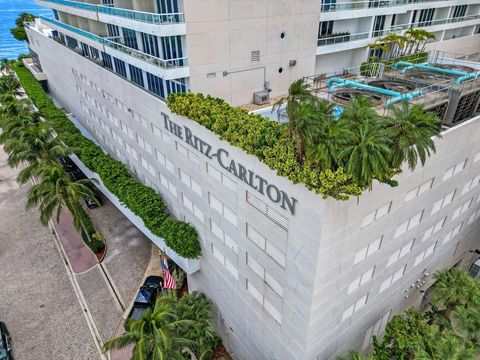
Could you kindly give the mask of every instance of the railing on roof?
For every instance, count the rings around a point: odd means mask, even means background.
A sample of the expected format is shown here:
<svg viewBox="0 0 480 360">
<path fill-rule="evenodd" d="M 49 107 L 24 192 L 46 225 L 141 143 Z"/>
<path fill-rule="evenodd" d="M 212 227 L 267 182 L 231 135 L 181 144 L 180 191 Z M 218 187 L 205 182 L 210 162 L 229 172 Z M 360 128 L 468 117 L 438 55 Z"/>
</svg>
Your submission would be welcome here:
<svg viewBox="0 0 480 360">
<path fill-rule="evenodd" d="M 162 59 L 129 47 L 123 45 L 110 40 L 105 37 L 100 36 L 75 27 L 44 16 L 38 16 L 41 20 L 46 22 L 68 30 L 94 41 L 104 46 L 109 47 L 122 52 L 137 59 L 159 67 L 167 69 L 178 68 L 188 66 L 188 59 L 187 57 L 172 59 Z"/>
<path fill-rule="evenodd" d="M 98 5 L 68 0 L 42 0 L 44 1 L 77 8 L 98 13 L 122 17 L 127 19 L 159 25 L 163 24 L 184 23 L 184 13 L 173 13 L 159 14 L 139 11 L 126 9 L 117 8 L 107 5 Z"/>
<path fill-rule="evenodd" d="M 405 24 L 393 26 L 389 29 L 351 34 L 341 33 L 343 34 L 326 37 L 322 37 L 317 40 L 317 46 L 336 45 L 342 43 L 370 38 L 374 38 L 384 36 L 393 33 L 398 33 L 411 27 L 415 28 L 422 27 L 426 27 L 439 25 L 459 22 L 480 19 L 480 15 L 467 15 L 467 16 L 452 18 L 424 21 L 411 24 Z"/>
</svg>

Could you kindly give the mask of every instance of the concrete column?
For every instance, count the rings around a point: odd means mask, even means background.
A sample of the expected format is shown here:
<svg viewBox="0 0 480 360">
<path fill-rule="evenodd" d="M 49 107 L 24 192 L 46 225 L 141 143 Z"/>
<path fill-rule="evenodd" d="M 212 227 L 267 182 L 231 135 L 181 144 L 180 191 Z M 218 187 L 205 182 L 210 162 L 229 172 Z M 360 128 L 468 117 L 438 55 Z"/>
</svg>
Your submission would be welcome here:
<svg viewBox="0 0 480 360">
<path fill-rule="evenodd" d="M 444 118 L 444 123 L 448 124 L 452 124 L 453 122 L 455 113 L 461 96 L 461 92 L 460 89 L 456 88 L 452 88 L 451 91 L 448 105 Z"/>
</svg>

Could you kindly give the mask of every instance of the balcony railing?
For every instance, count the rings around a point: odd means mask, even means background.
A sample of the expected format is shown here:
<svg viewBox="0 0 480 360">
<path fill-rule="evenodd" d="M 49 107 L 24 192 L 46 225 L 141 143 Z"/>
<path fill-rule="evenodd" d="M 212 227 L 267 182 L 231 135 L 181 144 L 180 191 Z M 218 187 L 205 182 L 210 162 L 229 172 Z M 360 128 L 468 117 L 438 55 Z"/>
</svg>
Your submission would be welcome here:
<svg viewBox="0 0 480 360">
<path fill-rule="evenodd" d="M 324 0 L 321 7 L 321 12 L 332 12 L 350 10 L 357 10 L 378 8 L 398 6 L 406 5 L 410 4 L 427 3 L 441 1 L 446 1 L 444 0 L 374 0 L 346 2 L 335 2 L 331 0 Z"/>
<path fill-rule="evenodd" d="M 138 11 L 118 8 L 113 7 L 106 5 L 97 5 L 74 1 L 66 0 L 42 0 L 44 1 L 57 4 L 81 9 L 94 12 L 99 13 L 121 17 L 132 20 L 142 22 L 149 23 L 157 25 L 177 23 L 184 23 L 184 13 L 178 13 L 158 14 Z"/>
<path fill-rule="evenodd" d="M 184 57 L 175 59 L 161 59 L 157 57 L 123 45 L 100 36 L 75 27 L 44 16 L 38 16 L 43 21 L 68 30 L 82 36 L 94 41 L 104 46 L 112 48 L 140 60 L 159 67 L 167 69 L 178 68 L 188 66 L 188 58 Z"/>
<path fill-rule="evenodd" d="M 452 18 L 426 21 L 410 24 L 396 25 L 389 29 L 352 34 L 332 35 L 328 37 L 324 36 L 318 39 L 317 46 L 321 46 L 334 45 L 346 42 L 370 38 L 374 38 L 384 36 L 393 33 L 398 33 L 411 27 L 416 28 L 433 26 L 454 23 L 478 19 L 480 19 L 480 15 L 467 15 L 467 16 Z"/>
</svg>

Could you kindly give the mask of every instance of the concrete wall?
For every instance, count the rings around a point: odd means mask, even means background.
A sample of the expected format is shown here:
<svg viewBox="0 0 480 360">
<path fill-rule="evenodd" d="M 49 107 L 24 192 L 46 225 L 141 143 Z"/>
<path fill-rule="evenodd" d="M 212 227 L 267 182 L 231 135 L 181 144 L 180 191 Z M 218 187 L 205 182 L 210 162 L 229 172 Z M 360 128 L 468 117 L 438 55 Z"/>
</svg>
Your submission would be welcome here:
<svg viewBox="0 0 480 360">
<path fill-rule="evenodd" d="M 480 119 L 471 120 L 448 131 L 437 142 L 437 152 L 424 167 L 419 167 L 413 173 L 406 169 L 398 177 L 400 185 L 395 188 L 375 184 L 373 191 L 346 202 L 326 201 L 304 188 L 278 176 L 255 158 L 221 140 L 214 134 L 188 119 L 171 114 L 162 101 L 39 33 L 29 31 L 32 49 L 38 54 L 48 81 L 50 92 L 89 129 L 111 154 L 127 164 L 139 178 L 159 191 L 177 217 L 191 222 L 199 232 L 202 244 L 201 271 L 189 277 L 190 290 L 202 290 L 215 302 L 216 327 L 237 359 L 330 359 L 349 348 L 362 347 L 365 339 L 369 341 L 373 331 L 380 331 L 392 314 L 421 301 L 422 293 L 409 285 L 423 278 L 429 287 L 432 278 L 424 273 L 453 264 L 465 257 L 465 264 L 471 259 L 468 250 L 478 246 L 478 221 L 467 224 L 479 207 L 478 199 L 480 185 L 464 192 L 465 184 L 480 172 Z M 224 148 L 234 160 L 297 200 L 295 216 L 223 168 L 216 157 L 208 158 L 185 142 L 185 129 L 180 139 L 163 127 L 165 116 L 181 127 L 187 126 L 195 135 L 216 149 Z M 353 265 L 359 251 L 382 236 L 380 249 Z M 404 222 L 422 210 L 423 214 L 419 224 L 400 235 L 395 235 Z M 434 177 L 432 188 L 405 202 L 406 193 Z M 384 216 L 362 228 L 361 224 L 370 213 L 392 202 Z M 457 188 L 457 193 L 450 204 L 432 215 L 433 204 Z M 282 226 L 246 201 L 247 197 L 256 197 L 257 207 L 267 209 L 279 219 L 283 219 Z M 467 158 L 465 168 L 448 179 L 442 180 L 446 171 Z M 445 217 L 443 227 L 423 242 L 425 231 Z M 380 294 L 383 283 L 402 268 L 406 271 Z M 388 259 L 414 239 L 413 246 L 394 262 Z M 373 266 L 375 271 L 356 288 L 351 284 Z M 453 213 L 469 199 L 473 199 L 469 208 L 453 220 Z M 444 243 L 444 237 L 463 222 L 460 232 Z M 415 261 L 438 241 L 432 255 Z M 212 195 L 222 203 L 222 215 L 212 200 Z M 409 297 L 405 298 L 406 287 Z"/>
<path fill-rule="evenodd" d="M 263 90 L 264 79 L 269 81 L 273 96 L 283 95 L 294 80 L 309 75 L 314 71 L 316 43 L 320 13 L 320 2 L 266 0 L 262 1 L 248 0 L 184 0 L 187 31 L 187 45 L 191 78 L 191 87 L 193 91 L 207 93 L 223 98 L 235 105 L 251 103 L 253 99 L 253 92 Z M 251 62 L 251 51 L 260 51 L 260 61 Z M 289 60 L 297 60 L 295 68 L 289 66 Z M 236 72 L 224 76 L 223 71 Z M 215 77 L 207 77 L 207 75 L 215 72 Z M 282 31 L 286 36 L 281 38 Z"/>
</svg>

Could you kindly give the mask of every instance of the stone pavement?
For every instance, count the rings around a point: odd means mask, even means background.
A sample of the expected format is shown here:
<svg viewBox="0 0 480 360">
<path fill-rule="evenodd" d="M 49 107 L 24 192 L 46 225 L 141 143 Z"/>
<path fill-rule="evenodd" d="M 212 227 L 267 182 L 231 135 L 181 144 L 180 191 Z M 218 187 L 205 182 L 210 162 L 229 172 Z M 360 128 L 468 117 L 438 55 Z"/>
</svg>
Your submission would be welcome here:
<svg viewBox="0 0 480 360">
<path fill-rule="evenodd" d="M 62 209 L 59 221 L 55 223 L 55 228 L 74 272 L 79 273 L 85 272 L 93 267 L 97 264 L 97 258 L 89 248 L 85 245 L 81 236 L 74 226 L 72 216 L 67 210 Z"/>
<path fill-rule="evenodd" d="M 0 277 L 0 320 L 6 323 L 12 336 L 14 357 L 19 360 L 98 360 L 99 356 L 93 340 L 83 316 L 83 311 L 78 302 L 66 271 L 63 259 L 55 247 L 51 231 L 40 223 L 38 211 L 33 209 L 27 212 L 25 208 L 25 200 L 29 185 L 19 188 L 15 180 L 18 170 L 9 168 L 6 164 L 6 156 L 0 147 L 0 262 L 1 266 Z"/>
</svg>

